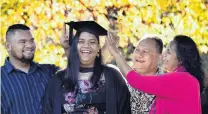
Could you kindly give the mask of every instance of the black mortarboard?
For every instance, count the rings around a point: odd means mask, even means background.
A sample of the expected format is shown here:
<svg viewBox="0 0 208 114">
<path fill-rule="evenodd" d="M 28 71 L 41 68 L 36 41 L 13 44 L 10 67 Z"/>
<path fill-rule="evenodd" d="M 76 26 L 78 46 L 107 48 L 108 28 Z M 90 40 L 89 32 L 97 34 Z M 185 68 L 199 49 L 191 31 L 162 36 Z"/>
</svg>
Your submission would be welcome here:
<svg viewBox="0 0 208 114">
<path fill-rule="evenodd" d="M 74 28 L 76 31 L 84 32 L 85 31 L 90 31 L 90 32 L 95 34 L 99 36 L 102 36 L 107 35 L 107 30 L 94 21 L 80 21 L 74 22 L 73 21 L 65 23 L 68 24 L 70 26 L 69 37 L 69 45 L 73 44 L 72 43 L 73 31 Z"/>
</svg>

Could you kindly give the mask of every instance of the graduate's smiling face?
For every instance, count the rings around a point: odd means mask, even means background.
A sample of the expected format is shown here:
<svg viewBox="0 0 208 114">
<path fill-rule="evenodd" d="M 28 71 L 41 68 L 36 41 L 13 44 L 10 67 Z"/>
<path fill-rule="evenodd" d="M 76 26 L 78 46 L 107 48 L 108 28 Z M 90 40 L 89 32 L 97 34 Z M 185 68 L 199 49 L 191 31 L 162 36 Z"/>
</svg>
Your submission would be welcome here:
<svg viewBox="0 0 208 114">
<path fill-rule="evenodd" d="M 80 66 L 83 67 L 92 67 L 94 66 L 94 62 L 97 55 L 99 51 L 100 47 L 98 41 L 98 40 L 95 35 L 88 32 L 82 32 L 79 37 L 78 44 L 78 48 L 77 46 L 78 52 L 78 53 L 80 60 Z"/>
</svg>

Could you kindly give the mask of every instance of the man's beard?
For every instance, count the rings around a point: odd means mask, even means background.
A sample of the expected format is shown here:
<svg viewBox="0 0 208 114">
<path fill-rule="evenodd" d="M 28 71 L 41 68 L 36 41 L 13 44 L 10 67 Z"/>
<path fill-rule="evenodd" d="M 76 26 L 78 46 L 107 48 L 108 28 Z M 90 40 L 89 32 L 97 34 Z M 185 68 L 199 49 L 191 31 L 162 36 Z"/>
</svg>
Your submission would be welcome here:
<svg viewBox="0 0 208 114">
<path fill-rule="evenodd" d="M 27 58 L 26 55 L 25 57 L 23 53 L 21 58 L 18 57 L 16 53 L 12 50 L 11 51 L 11 55 L 15 58 L 26 64 L 30 64 L 33 60 L 34 58 L 34 54 L 31 58 Z"/>
<path fill-rule="evenodd" d="M 28 64 L 32 62 L 34 57 L 33 55 L 31 58 L 27 58 L 23 55 L 21 59 L 20 59 L 23 63 Z"/>
</svg>

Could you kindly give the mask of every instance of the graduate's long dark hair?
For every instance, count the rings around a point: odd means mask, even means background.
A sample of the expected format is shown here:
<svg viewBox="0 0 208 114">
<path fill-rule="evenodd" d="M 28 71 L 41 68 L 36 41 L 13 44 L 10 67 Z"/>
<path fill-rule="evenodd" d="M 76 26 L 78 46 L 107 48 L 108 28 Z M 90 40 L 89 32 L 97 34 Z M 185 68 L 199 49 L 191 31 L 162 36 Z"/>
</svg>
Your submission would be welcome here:
<svg viewBox="0 0 208 114">
<path fill-rule="evenodd" d="M 82 32 L 77 32 L 75 36 L 72 41 L 72 46 L 71 44 L 70 51 L 68 57 L 68 62 L 66 70 L 66 73 L 62 81 L 63 82 L 62 85 L 64 87 L 64 91 L 67 92 L 71 92 L 75 91 L 76 87 L 78 83 L 78 78 L 80 67 L 80 59 L 78 54 L 78 50 L 77 48 L 79 37 L 81 33 Z M 103 71 L 103 68 L 101 54 L 101 50 L 99 50 L 99 56 L 96 56 L 94 64 L 93 74 L 90 80 L 93 86 L 92 88 L 97 88 L 98 86 L 98 82 L 100 78 Z M 94 34 L 95 35 L 97 39 L 99 44 L 99 36 L 94 33 L 91 34 Z M 89 31 L 85 31 L 88 32 L 92 33 Z"/>
<path fill-rule="evenodd" d="M 204 80 L 205 74 L 203 68 L 203 63 L 198 50 L 196 44 L 190 37 L 182 35 L 179 35 L 174 37 L 173 43 L 175 43 L 176 49 L 177 58 L 182 65 L 186 70 L 188 72 L 194 76 L 199 82 L 200 86 L 200 90 L 202 93 L 204 86 Z"/>
</svg>

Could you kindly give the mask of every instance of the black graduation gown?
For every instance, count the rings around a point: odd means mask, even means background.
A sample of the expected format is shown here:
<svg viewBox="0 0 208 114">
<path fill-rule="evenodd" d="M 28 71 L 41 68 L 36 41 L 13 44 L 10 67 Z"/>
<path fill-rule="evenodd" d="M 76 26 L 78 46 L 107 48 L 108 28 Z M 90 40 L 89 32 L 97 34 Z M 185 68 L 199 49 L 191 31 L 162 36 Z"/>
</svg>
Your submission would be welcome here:
<svg viewBox="0 0 208 114">
<path fill-rule="evenodd" d="M 201 94 L 201 100 L 202 110 L 202 114 L 208 114 L 208 88 L 207 86 Z"/>
<path fill-rule="evenodd" d="M 124 79 L 123 78 L 119 72 L 113 68 L 105 66 L 104 65 L 104 70 L 103 70 L 105 78 L 106 92 L 106 114 L 131 114 L 130 103 L 130 94 Z M 62 79 L 65 73 L 65 71 L 64 70 L 56 73 L 56 74 L 49 82 L 47 86 L 45 94 L 42 101 L 42 110 L 41 114 L 62 114 L 62 107 L 63 95 L 61 91 L 62 90 L 61 83 L 61 77 Z"/>
</svg>

